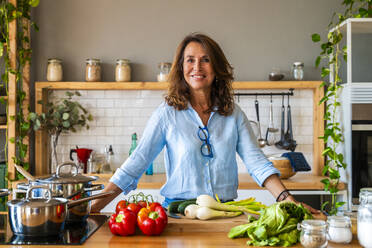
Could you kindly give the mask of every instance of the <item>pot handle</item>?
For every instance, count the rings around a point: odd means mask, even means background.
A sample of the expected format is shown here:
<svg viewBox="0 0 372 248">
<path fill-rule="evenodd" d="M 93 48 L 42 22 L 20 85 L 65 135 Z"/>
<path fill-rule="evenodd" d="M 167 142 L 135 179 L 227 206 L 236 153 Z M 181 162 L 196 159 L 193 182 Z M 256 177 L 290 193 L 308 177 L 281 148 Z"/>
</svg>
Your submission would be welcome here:
<svg viewBox="0 0 372 248">
<path fill-rule="evenodd" d="M 97 199 L 104 198 L 111 195 L 115 193 L 114 191 L 107 191 L 109 192 L 98 193 L 98 194 L 76 200 L 69 200 L 69 202 L 67 204 L 68 208 L 71 208 L 82 203 Z"/>
<path fill-rule="evenodd" d="M 72 166 L 70 168 L 70 173 L 73 175 L 71 176 L 76 176 L 78 173 L 78 169 L 77 165 L 73 162 L 65 162 L 63 163 L 58 165 L 56 171 L 56 176 L 59 177 L 60 177 L 61 172 L 60 174 L 60 172 L 62 167 L 68 165 Z M 71 168 L 74 167 L 75 169 L 74 173 L 72 173 L 71 172 Z"/>
<path fill-rule="evenodd" d="M 89 185 L 86 187 L 84 189 L 85 192 L 95 191 L 104 189 L 104 185 L 102 184 L 96 184 L 94 185 Z"/>
<path fill-rule="evenodd" d="M 47 192 L 42 199 L 46 199 L 48 200 L 45 202 L 49 202 L 52 198 L 52 193 L 50 189 L 46 186 L 40 185 L 35 185 L 37 186 L 33 186 L 28 189 L 26 193 L 26 201 L 32 199 L 34 199 L 31 194 L 32 190 L 39 188 L 41 189 L 45 189 Z M 47 198 L 44 198 L 45 196 L 45 195 L 47 196 L 45 197 Z"/>
</svg>

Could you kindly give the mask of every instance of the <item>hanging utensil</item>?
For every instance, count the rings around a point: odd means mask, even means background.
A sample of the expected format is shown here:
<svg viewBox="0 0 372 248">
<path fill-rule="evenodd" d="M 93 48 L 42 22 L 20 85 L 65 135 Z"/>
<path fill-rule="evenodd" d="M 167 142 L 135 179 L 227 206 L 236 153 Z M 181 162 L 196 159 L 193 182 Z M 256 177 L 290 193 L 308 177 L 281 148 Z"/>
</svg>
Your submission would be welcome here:
<svg viewBox="0 0 372 248">
<path fill-rule="evenodd" d="M 263 147 L 267 144 L 266 143 L 265 139 L 263 139 L 261 133 L 261 129 L 259 117 L 259 106 L 257 98 L 255 101 L 256 117 L 257 117 L 258 131 L 259 136 L 258 140 L 258 143 L 259 147 Z"/>
<path fill-rule="evenodd" d="M 280 149 L 287 149 L 285 148 L 289 145 L 288 144 L 285 139 L 284 134 L 285 136 L 285 130 L 284 132 L 285 126 L 284 128 L 285 122 L 285 113 L 284 98 L 284 94 L 282 97 L 281 118 L 281 127 L 280 131 L 281 135 L 280 140 L 276 143 L 275 144 L 276 147 Z"/>
<path fill-rule="evenodd" d="M 289 94 L 288 96 L 287 114 L 287 131 L 285 135 L 285 138 L 288 144 L 286 149 L 293 151 L 291 152 L 295 151 L 297 145 L 295 140 L 293 138 L 292 126 L 291 113 L 291 108 L 289 102 Z"/>
<path fill-rule="evenodd" d="M 273 107 L 272 94 L 270 97 L 269 118 L 269 125 L 266 131 L 266 135 L 265 139 L 267 143 L 267 145 L 273 145 L 275 141 L 275 137 L 274 133 L 278 132 L 279 130 L 279 129 L 274 127 L 273 116 Z"/>
</svg>

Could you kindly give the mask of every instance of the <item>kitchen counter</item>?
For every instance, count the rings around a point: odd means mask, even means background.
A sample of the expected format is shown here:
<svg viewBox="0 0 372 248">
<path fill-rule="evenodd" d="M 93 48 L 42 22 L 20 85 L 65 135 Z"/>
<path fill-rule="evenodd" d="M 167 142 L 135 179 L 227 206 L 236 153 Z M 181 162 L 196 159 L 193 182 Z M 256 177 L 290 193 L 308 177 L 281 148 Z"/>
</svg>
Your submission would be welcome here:
<svg viewBox="0 0 372 248">
<path fill-rule="evenodd" d="M 246 245 L 247 238 L 231 239 L 227 238 L 227 233 L 230 228 L 237 225 L 244 224 L 241 217 L 237 217 L 237 218 L 218 220 L 203 221 L 193 220 L 174 219 L 170 218 L 168 226 L 162 235 L 158 236 L 145 236 L 139 232 L 134 236 L 123 237 L 112 235 L 106 223 L 89 238 L 82 246 L 91 248 L 98 247 L 140 247 L 144 248 L 165 247 L 197 247 L 201 248 L 206 247 L 251 247 Z M 327 248 L 332 248 L 361 247 L 355 237 L 354 238 L 351 244 L 339 244 L 329 243 Z M 295 248 L 303 247 L 300 244 L 296 244 Z M 31 246 L 16 246 L 19 247 L 33 247 Z M 62 247 L 60 246 L 47 246 L 50 247 Z M 63 246 L 66 247 L 78 247 L 76 246 Z M 226 223 L 229 222 L 229 224 L 222 225 L 222 223 Z"/>
<path fill-rule="evenodd" d="M 290 190 L 324 190 L 324 185 L 319 181 L 326 177 L 322 176 L 316 176 L 312 174 L 306 173 L 298 173 L 292 177 L 288 179 L 281 179 L 286 188 Z M 137 189 L 159 189 L 163 186 L 166 181 L 166 174 L 155 174 L 150 176 L 148 175 L 144 175 L 140 178 Z M 248 173 L 239 173 L 239 189 L 260 190 L 265 190 L 265 188 L 260 187 L 252 178 Z M 107 184 L 112 175 L 113 174 L 89 174 L 94 175 L 100 178 L 94 183 L 100 183 Z M 341 181 L 339 185 L 339 190 L 343 190 L 347 189 L 347 185 Z M 26 182 L 26 180 L 21 180 L 12 182 L 12 187 L 15 188 L 17 183 L 22 182 Z"/>
<path fill-rule="evenodd" d="M 298 173 L 292 177 L 288 179 L 281 179 L 286 188 L 290 190 L 324 190 L 324 185 L 319 181 L 326 177 L 322 176 L 316 176 L 312 174 L 306 173 Z M 138 189 L 160 189 L 166 181 L 166 174 L 155 174 L 151 176 L 147 175 L 143 175 L 139 181 L 138 185 Z M 266 189 L 259 186 L 252 178 L 248 173 L 239 173 L 239 189 L 261 190 Z M 106 184 L 112 175 L 106 174 L 94 174 L 100 178 L 98 181 L 99 182 Z M 345 183 L 341 182 L 339 185 L 339 190 L 345 190 L 347 187 Z"/>
</svg>

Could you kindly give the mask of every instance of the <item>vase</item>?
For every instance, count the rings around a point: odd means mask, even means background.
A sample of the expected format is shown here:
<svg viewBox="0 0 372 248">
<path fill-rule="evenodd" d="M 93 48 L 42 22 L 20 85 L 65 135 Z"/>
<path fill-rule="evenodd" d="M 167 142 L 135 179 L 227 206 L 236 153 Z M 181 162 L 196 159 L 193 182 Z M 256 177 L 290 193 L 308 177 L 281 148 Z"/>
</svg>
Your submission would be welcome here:
<svg viewBox="0 0 372 248">
<path fill-rule="evenodd" d="M 56 170 L 58 164 L 57 151 L 58 138 L 58 135 L 54 134 L 51 134 L 50 137 L 50 155 L 49 168 L 51 173 L 53 174 L 57 171 Z"/>
</svg>

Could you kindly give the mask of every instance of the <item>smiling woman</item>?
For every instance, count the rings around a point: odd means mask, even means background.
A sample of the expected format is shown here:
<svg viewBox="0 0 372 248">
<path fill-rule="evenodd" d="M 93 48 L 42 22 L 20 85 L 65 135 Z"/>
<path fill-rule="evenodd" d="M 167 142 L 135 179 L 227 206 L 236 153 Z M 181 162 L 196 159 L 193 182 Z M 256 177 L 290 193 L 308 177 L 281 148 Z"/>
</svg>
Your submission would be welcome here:
<svg viewBox="0 0 372 248">
<path fill-rule="evenodd" d="M 104 191 L 116 190 L 116 194 L 109 198 L 97 201 L 92 207 L 93 211 L 98 211 L 122 191 L 126 194 L 136 188 L 139 178 L 165 146 L 165 166 L 167 174 L 167 181 L 160 192 L 165 198 L 164 207 L 173 201 L 197 198 L 201 195 L 218 195 L 221 201 L 227 201 L 237 198 L 238 180 L 238 168 L 236 158 L 236 152 L 240 155 L 248 171 L 259 186 L 265 186 L 272 193 L 275 198 L 287 191 L 278 177 L 279 172 L 264 155 L 258 145 L 247 117 L 238 105 L 234 103 L 232 88 L 233 73 L 232 68 L 218 44 L 205 34 L 194 33 L 185 37 L 178 47 L 176 53 L 169 76 L 169 89 L 164 102 L 155 110 L 147 124 L 140 142 L 136 149 L 112 177 Z M 288 193 L 281 200 L 297 201 Z M 309 207 L 313 212 L 317 211 Z"/>
</svg>

